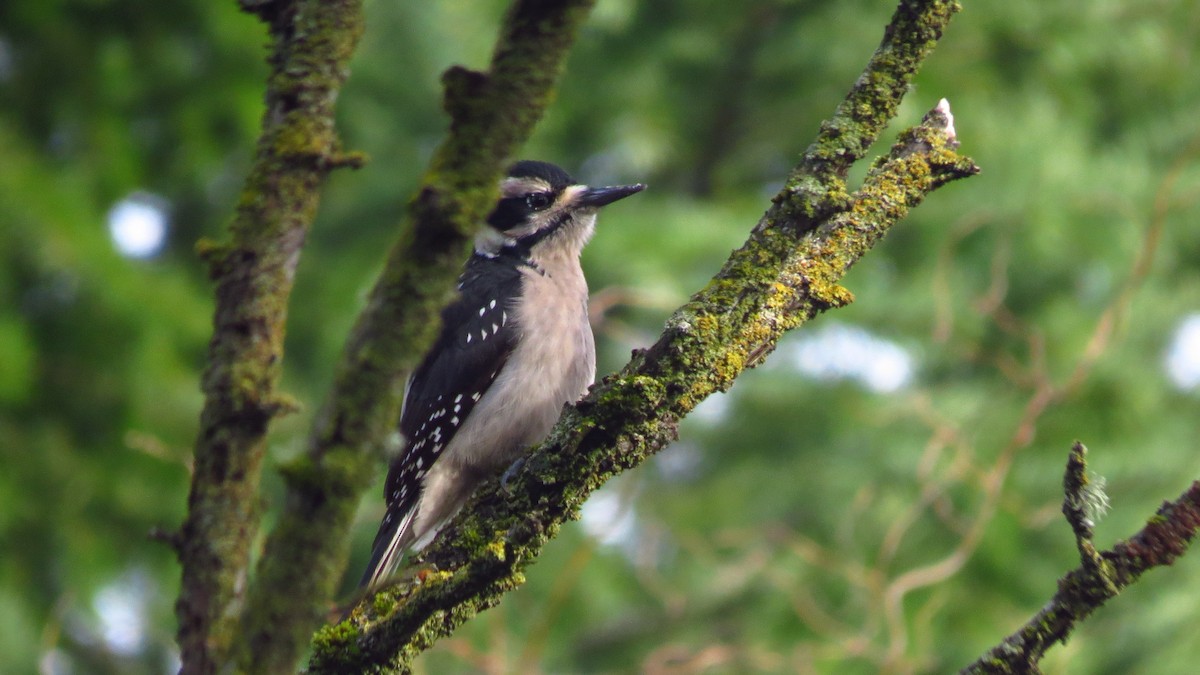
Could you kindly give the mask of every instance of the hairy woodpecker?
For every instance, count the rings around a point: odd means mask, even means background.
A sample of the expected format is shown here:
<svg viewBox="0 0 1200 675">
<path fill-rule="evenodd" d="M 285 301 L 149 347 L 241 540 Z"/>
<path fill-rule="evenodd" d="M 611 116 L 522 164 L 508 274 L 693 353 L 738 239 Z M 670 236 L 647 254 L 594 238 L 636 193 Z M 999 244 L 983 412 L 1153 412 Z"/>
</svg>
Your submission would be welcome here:
<svg viewBox="0 0 1200 675">
<path fill-rule="evenodd" d="M 588 289 L 579 261 L 580 252 L 593 233 L 598 208 L 643 190 L 644 184 L 595 188 L 577 184 L 562 168 L 544 162 L 521 161 L 512 166 L 500 185 L 500 199 L 475 241 L 475 249 L 458 281 L 459 297 L 442 312 L 442 333 L 406 385 L 400 427 L 406 446 L 391 465 L 385 487 L 386 513 L 375 538 L 371 559 L 359 585 L 373 587 L 394 573 L 406 552 L 426 545 L 483 480 L 516 461 L 527 447 L 544 440 L 566 403 L 577 401 L 592 383 L 595 371 L 595 348 L 587 311 Z"/>
</svg>

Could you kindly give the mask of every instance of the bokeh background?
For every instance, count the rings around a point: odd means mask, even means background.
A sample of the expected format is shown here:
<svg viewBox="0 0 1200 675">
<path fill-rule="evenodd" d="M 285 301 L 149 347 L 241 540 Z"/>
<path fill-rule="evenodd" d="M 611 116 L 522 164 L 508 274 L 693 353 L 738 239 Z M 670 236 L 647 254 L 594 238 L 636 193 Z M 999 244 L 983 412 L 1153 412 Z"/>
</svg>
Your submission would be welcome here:
<svg viewBox="0 0 1200 675">
<path fill-rule="evenodd" d="M 948 96 L 963 146 L 984 174 L 938 191 L 847 276 L 857 301 L 790 334 L 765 364 L 695 411 L 674 447 L 602 489 L 529 571 L 528 584 L 420 660 L 423 672 L 942 673 L 965 665 L 1042 606 L 1077 555 L 1059 511 L 1062 467 L 1073 439 L 1086 441 L 1113 506 L 1098 528 L 1098 545 L 1128 535 L 1200 473 L 1196 436 L 1200 357 L 1200 4 L 1184 0 L 1086 2 L 967 2 L 909 94 L 892 134 Z M 251 156 L 262 107 L 265 29 L 230 0 L 6 0 L 0 4 L 0 672 L 167 673 L 177 666 L 172 608 L 179 572 L 170 552 L 146 533 L 182 522 L 212 300 L 194 245 L 200 237 L 220 238 Z M 617 369 L 744 238 L 780 182 L 872 54 L 894 5 L 886 0 L 600 1 L 573 53 L 558 98 L 523 155 L 558 162 L 591 183 L 648 181 L 651 190 L 607 210 L 584 262 L 592 284 L 601 373 Z M 447 122 L 439 110 L 439 73 L 451 64 L 485 65 L 505 2 L 421 3 L 367 1 L 367 30 L 337 111 L 346 147 L 371 155 L 366 168 L 333 175 L 301 265 L 291 312 L 283 386 L 305 409 L 273 426 L 272 454 L 278 460 L 298 452 L 347 331 L 397 229 L 400 211 Z M 1193 673 L 1200 654 L 1200 556 L 1155 571 L 1092 618 L 1045 662 L 1048 673 Z M 363 564 L 383 505 L 376 489 L 363 499 L 346 590 Z M 264 501 L 276 507 L 280 483 L 268 470 Z"/>
</svg>

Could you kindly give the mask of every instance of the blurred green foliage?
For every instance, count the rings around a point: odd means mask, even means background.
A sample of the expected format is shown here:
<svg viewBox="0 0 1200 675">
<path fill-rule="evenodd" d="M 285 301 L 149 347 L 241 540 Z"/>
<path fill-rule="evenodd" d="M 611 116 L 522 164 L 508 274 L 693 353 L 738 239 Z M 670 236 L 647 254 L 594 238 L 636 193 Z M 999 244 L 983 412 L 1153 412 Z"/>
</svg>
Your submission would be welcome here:
<svg viewBox="0 0 1200 675">
<path fill-rule="evenodd" d="M 1196 384 L 1174 384 L 1164 362 L 1181 321 L 1200 311 L 1200 63 L 1200 5 L 1180 0 L 1072 4 L 967 2 L 905 102 L 894 128 L 912 124 L 943 95 L 952 101 L 963 149 L 985 173 L 935 194 L 847 277 L 858 302 L 790 335 L 768 362 L 684 423 L 679 443 L 603 490 L 530 571 L 528 585 L 422 659 L 424 672 L 945 672 L 966 664 L 1039 608 L 1076 557 L 1069 530 L 1058 514 L 1062 468 L 1074 438 L 1090 445 L 1093 469 L 1107 477 L 1114 510 L 1098 527 L 1099 546 L 1134 532 L 1159 503 L 1200 475 Z M 169 550 L 146 535 L 182 521 L 211 308 L 210 290 L 192 247 L 199 236 L 220 238 L 253 150 L 261 107 L 265 30 L 231 2 L 6 1 L 0 8 L 0 672 L 157 673 L 174 665 L 172 602 L 179 574 Z M 606 213 L 584 261 L 594 289 L 603 373 L 652 340 L 667 313 L 706 281 L 754 223 L 769 196 L 869 57 L 893 8 L 889 1 L 600 1 L 571 58 L 559 97 L 524 154 L 558 162 L 592 183 L 645 180 L 652 189 Z M 337 112 L 346 146 L 372 156 L 366 169 L 333 175 L 299 272 L 290 318 L 284 388 L 305 403 L 304 412 L 275 424 L 274 456 L 297 452 L 353 318 L 396 230 L 399 212 L 443 129 L 438 76 L 451 63 L 485 64 L 504 2 L 475 3 L 368 3 L 368 28 Z M 1186 557 L 1175 569 L 1155 571 L 1050 653 L 1047 673 L 1194 673 L 1200 563 Z M 115 203 L 146 192 L 167 203 L 168 237 L 164 250 L 144 260 L 124 256 L 114 247 L 106 219 Z M 365 497 L 348 576 L 356 579 L 383 504 L 376 492 Z M 267 477 L 267 505 L 278 499 L 277 480 Z"/>
</svg>

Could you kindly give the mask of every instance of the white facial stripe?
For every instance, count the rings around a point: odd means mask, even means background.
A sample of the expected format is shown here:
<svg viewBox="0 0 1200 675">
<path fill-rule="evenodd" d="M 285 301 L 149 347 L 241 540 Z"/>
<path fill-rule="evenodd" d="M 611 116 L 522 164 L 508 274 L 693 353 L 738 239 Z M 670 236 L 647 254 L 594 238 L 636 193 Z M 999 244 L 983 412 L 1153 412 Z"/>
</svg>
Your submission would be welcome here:
<svg viewBox="0 0 1200 675">
<path fill-rule="evenodd" d="M 495 257 L 497 252 L 504 246 L 513 244 L 515 240 L 511 237 L 509 237 L 489 226 L 485 226 L 481 228 L 476 236 L 475 245 L 475 251 L 480 254 L 489 257 Z"/>
<path fill-rule="evenodd" d="M 522 196 L 530 192 L 548 192 L 552 190 L 552 186 L 545 181 L 539 178 L 526 177 L 510 178 L 503 179 L 500 186 L 501 190 L 501 196 L 505 198 L 509 197 Z"/>
<path fill-rule="evenodd" d="M 575 202 L 581 194 L 587 191 L 588 187 L 584 185 L 573 185 L 564 189 L 559 201 L 560 203 L 567 204 Z"/>
</svg>

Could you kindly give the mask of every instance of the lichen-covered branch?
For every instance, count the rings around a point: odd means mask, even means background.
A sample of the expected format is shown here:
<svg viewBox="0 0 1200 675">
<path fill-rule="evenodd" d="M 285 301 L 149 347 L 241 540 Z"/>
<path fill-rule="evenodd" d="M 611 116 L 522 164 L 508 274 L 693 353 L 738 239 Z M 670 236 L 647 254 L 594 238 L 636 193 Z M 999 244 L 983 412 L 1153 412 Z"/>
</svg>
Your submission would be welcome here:
<svg viewBox="0 0 1200 675">
<path fill-rule="evenodd" d="M 347 343 L 330 396 L 318 414 L 306 454 L 283 468 L 288 495 L 278 524 L 269 537 L 251 589 L 238 650 L 239 667 L 250 672 L 282 672 L 293 669 L 309 643 L 345 566 L 345 542 L 358 500 L 384 462 L 386 441 L 395 435 L 404 379 L 437 332 L 439 310 L 448 300 L 476 229 L 494 203 L 495 187 L 503 169 L 530 133 L 548 103 L 570 45 L 595 0 L 516 0 L 507 14 L 487 73 L 455 67 L 444 74 L 446 108 L 452 125 L 408 207 L 404 227 Z"/>
<path fill-rule="evenodd" d="M 179 534 L 173 537 L 182 567 L 182 586 L 176 609 L 183 673 L 212 673 L 225 661 L 233 639 L 252 542 L 258 530 L 260 513 L 258 489 L 269 421 L 292 405 L 275 390 L 281 365 L 287 304 L 299 255 L 317 207 L 320 185 L 331 168 L 359 161 L 341 154 L 333 122 L 333 104 L 361 30 L 360 0 L 277 2 L 257 12 L 268 22 L 273 42 L 263 125 L 254 165 L 242 190 L 227 244 L 202 243 L 200 249 L 216 285 L 216 306 L 207 367 L 201 384 L 206 397 L 194 450 L 194 470 L 186 519 Z"/>
<path fill-rule="evenodd" d="M 895 115 L 913 77 L 936 45 L 950 19 L 961 7 L 956 0 L 900 0 L 879 47 L 854 85 L 830 118 L 823 123 L 817 138 L 791 173 L 783 189 L 774 199 L 776 215 L 784 217 L 786 226 L 802 232 L 809 229 L 833 212 L 844 209 L 848 198 L 845 181 L 848 168 L 864 157 L 883 129 Z M 765 218 L 759 230 L 771 224 Z"/>
<path fill-rule="evenodd" d="M 657 344 L 638 353 L 621 372 L 602 381 L 575 408 L 569 408 L 548 441 L 534 451 L 505 489 L 492 482 L 475 495 L 464 510 L 415 562 L 426 570 L 415 578 L 379 592 L 358 607 L 349 621 L 324 629 L 317 638 L 310 673 L 406 672 L 415 655 L 474 615 L 498 603 L 504 593 L 523 583 L 523 571 L 565 521 L 575 518 L 588 495 L 615 474 L 637 465 L 675 438 L 677 422 L 712 392 L 727 389 L 742 371 L 760 361 L 783 333 L 828 308 L 849 303 L 851 295 L 836 283 L 860 257 L 929 192 L 954 179 L 975 174 L 976 166 L 953 151 L 956 143 L 948 104 L 944 100 L 919 126 L 905 132 L 888 157 L 871 169 L 861 189 L 843 201 L 843 208 L 806 227 L 788 199 L 777 199 L 741 250 L 735 252 L 719 275 L 673 315 Z"/>
<path fill-rule="evenodd" d="M 1071 454 L 1064 482 L 1065 494 L 1063 512 L 1075 533 L 1082 564 L 1059 580 L 1057 591 L 1049 603 L 1018 630 L 960 672 L 965 675 L 1010 675 L 1040 672 L 1039 664 L 1045 653 L 1053 644 L 1066 640 L 1077 624 L 1152 568 L 1171 564 L 1184 553 L 1200 527 L 1200 481 L 1196 482 L 1174 502 L 1165 502 L 1141 531 L 1107 551 L 1097 552 L 1092 542 L 1090 504 L 1095 504 L 1098 493 L 1089 485 L 1084 458 L 1087 450 L 1077 442 Z"/>
</svg>

